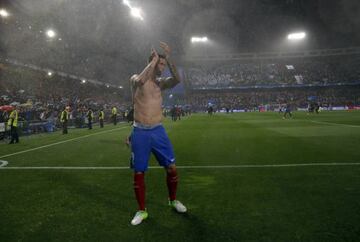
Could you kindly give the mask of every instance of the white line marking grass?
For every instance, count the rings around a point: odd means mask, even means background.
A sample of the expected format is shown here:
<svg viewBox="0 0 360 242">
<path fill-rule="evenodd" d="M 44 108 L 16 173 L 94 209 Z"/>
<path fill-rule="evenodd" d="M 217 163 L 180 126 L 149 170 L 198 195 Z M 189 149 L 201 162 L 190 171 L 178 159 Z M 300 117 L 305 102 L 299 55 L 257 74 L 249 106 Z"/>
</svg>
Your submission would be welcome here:
<svg viewBox="0 0 360 242">
<path fill-rule="evenodd" d="M 4 167 L 9 163 L 7 161 L 1 160 L 0 161 L 0 168 L 3 167 Z"/>
<path fill-rule="evenodd" d="M 353 125 L 343 124 L 328 122 L 321 121 L 317 121 L 309 120 L 314 123 L 325 124 L 338 126 L 342 126 L 353 127 L 360 128 L 360 126 L 358 125 Z"/>
<path fill-rule="evenodd" d="M 3 158 L 12 156 L 29 152 L 53 146 L 69 142 L 93 136 L 118 130 L 123 129 L 128 127 L 126 126 L 124 127 L 122 127 L 109 130 L 99 132 L 82 136 L 66 140 L 50 144 L 38 147 L 25 150 L 9 154 L 1 156 L 0 155 L 0 159 Z"/>
<path fill-rule="evenodd" d="M 269 168 L 292 167 L 302 167 L 325 166 L 359 166 L 360 162 L 358 163 L 351 162 L 345 163 L 338 163 L 309 163 L 287 164 L 280 164 L 258 165 L 215 165 L 193 166 L 177 166 L 178 169 L 219 169 L 240 168 Z M 55 167 L 44 166 L 42 167 L 0 167 L 1 170 L 126 170 L 131 169 L 127 166 L 119 167 L 102 167 L 98 166 L 94 167 L 81 167 L 61 166 Z M 150 166 L 149 169 L 163 169 L 163 167 L 157 166 Z"/>
</svg>

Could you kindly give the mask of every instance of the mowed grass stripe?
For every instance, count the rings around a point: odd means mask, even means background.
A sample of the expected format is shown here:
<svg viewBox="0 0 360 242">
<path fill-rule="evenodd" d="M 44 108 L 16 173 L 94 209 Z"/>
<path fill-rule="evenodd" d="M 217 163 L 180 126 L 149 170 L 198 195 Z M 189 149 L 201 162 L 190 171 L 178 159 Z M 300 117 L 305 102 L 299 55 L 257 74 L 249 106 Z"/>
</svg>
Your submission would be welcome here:
<svg viewBox="0 0 360 242">
<path fill-rule="evenodd" d="M 178 122 L 165 121 L 164 124 L 174 147 L 176 157 L 179 165 L 219 165 L 223 164 L 234 165 L 261 164 L 265 165 L 277 163 L 301 163 L 305 160 L 311 160 L 315 157 L 320 162 L 340 162 L 344 161 L 355 162 L 359 160 L 355 153 L 351 152 L 360 141 L 356 141 L 357 129 L 351 132 L 352 128 L 344 130 L 336 126 L 312 124 L 308 119 L 321 117 L 323 116 L 308 116 L 304 113 L 297 113 L 294 120 L 282 120 L 282 116 L 275 113 L 241 113 L 239 114 L 217 114 L 212 117 L 201 114 L 194 115 Z M 51 149 L 41 149 L 37 152 L 31 153 L 31 160 L 27 156 L 15 155 L 8 162 L 13 166 L 50 167 L 55 166 L 70 167 L 107 166 L 115 167 L 128 166 L 130 151 L 123 143 L 123 138 L 128 134 L 125 130 L 120 133 L 101 135 L 75 143 L 68 142 L 61 146 L 55 146 Z M 345 113 L 333 113 L 336 119 L 340 114 L 343 119 L 357 117 L 356 115 Z M 153 158 L 149 165 L 157 164 Z M 30 141 L 36 144 L 37 138 Z M 330 117 L 326 112 L 326 117 Z"/>
<path fill-rule="evenodd" d="M 85 138 L 101 134 L 112 132 L 116 130 L 119 130 L 127 128 L 127 126 L 125 127 L 121 127 L 113 129 L 102 131 L 90 134 L 84 135 L 79 137 L 68 139 L 61 141 L 45 145 L 29 149 L 20 151 L 13 153 L 8 154 L 0 156 L 0 159 L 12 156 L 29 152 L 57 145 L 69 142 L 74 141 Z"/>
<path fill-rule="evenodd" d="M 241 168 L 270 168 L 293 167 L 301 167 L 324 166 L 355 166 L 360 165 L 360 163 L 348 162 L 339 163 L 333 162 L 335 163 L 310 163 L 288 164 L 279 164 L 259 165 L 253 164 L 255 165 L 214 165 L 192 166 L 177 166 L 178 169 L 218 169 Z M 124 167 L 99 167 L 101 166 L 95 167 L 70 167 L 72 166 L 66 167 L 57 166 L 51 167 L 6 167 L 7 161 L 0 161 L 0 162 L 4 162 L 0 167 L 0 169 L 9 170 L 128 170 L 129 168 L 128 166 Z M 150 166 L 149 169 L 163 169 L 163 167 L 159 166 Z"/>
<path fill-rule="evenodd" d="M 360 175 L 358 129 L 313 123 L 307 120 L 323 121 L 356 125 L 360 117 L 359 113 L 324 113 L 318 116 L 295 113 L 295 119 L 282 121 L 282 116 L 275 113 L 247 113 L 213 116 L 195 115 L 179 122 L 164 122 L 175 151 L 180 179 L 177 196 L 188 208 L 188 213 L 184 216 L 174 213 L 167 204 L 166 174 L 152 158 L 149 165 L 158 167 L 146 173 L 147 205 L 150 217 L 136 228 L 129 223 L 138 207 L 134 196 L 132 171 L 127 167 L 130 151 L 123 143 L 123 139 L 131 128 L 83 139 L 79 142 L 70 142 L 20 155 L 9 157 L 9 165 L 20 167 L 107 167 L 107 170 L 5 170 L 0 170 L 0 241 L 51 241 L 61 238 L 70 241 L 356 241 L 359 236 L 360 208 L 358 202 L 360 198 Z M 39 146 L 61 141 L 62 136 L 58 135 L 58 140 L 32 138 L 33 145 Z M 273 165 L 290 165 L 290 167 L 236 168 L 234 166 Z M 354 165 L 316 166 L 314 163 L 357 163 Z M 121 170 L 109 170 L 108 167 L 125 167 Z M 293 164 L 311 164 L 303 167 L 294 167 Z M 27 149 L 26 145 L 24 141 L 18 148 Z M 82 134 L 95 132 L 83 130 Z"/>
<path fill-rule="evenodd" d="M 311 120 L 310 122 L 322 124 L 332 125 L 341 126 L 349 127 L 360 128 L 360 126 L 358 125 L 351 125 L 347 124 L 335 123 L 331 122 L 317 121 Z"/>
</svg>

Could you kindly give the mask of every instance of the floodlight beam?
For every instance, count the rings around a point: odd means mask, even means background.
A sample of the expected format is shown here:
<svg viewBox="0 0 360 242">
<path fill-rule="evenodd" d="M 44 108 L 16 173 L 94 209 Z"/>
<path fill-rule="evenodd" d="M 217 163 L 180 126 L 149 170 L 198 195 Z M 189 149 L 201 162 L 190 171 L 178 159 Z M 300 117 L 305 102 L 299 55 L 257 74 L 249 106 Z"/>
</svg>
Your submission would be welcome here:
<svg viewBox="0 0 360 242">
<path fill-rule="evenodd" d="M 292 33 L 288 34 L 287 38 L 290 40 L 300 40 L 305 38 L 306 37 L 306 33 L 304 32 L 299 32 L 295 33 Z"/>
<path fill-rule="evenodd" d="M 208 42 L 208 38 L 205 36 L 203 37 L 191 37 L 191 41 L 192 43 L 196 43 L 199 42 L 204 43 Z"/>
<path fill-rule="evenodd" d="M 5 18 L 9 16 L 9 12 L 5 9 L 0 9 L 0 17 L 1 17 Z"/>
<path fill-rule="evenodd" d="M 56 35 L 55 31 L 51 29 L 47 30 L 46 33 L 47 37 L 52 38 L 54 38 Z"/>
<path fill-rule="evenodd" d="M 144 20 L 141 14 L 141 9 L 139 8 L 131 8 L 130 12 L 133 17 L 138 18 L 142 20 Z"/>
<path fill-rule="evenodd" d="M 134 17 L 139 19 L 143 21 L 144 19 L 142 15 L 142 10 L 139 8 L 138 8 L 131 6 L 130 1 L 128 0 L 122 0 L 123 4 L 127 6 L 130 10 L 130 14 Z"/>
</svg>

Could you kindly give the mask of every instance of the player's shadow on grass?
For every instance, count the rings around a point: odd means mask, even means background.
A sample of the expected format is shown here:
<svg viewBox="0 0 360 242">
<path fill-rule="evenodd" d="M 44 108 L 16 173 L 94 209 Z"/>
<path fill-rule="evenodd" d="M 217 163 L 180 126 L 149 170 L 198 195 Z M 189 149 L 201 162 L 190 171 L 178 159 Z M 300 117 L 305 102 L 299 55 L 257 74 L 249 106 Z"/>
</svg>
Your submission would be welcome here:
<svg viewBox="0 0 360 242">
<path fill-rule="evenodd" d="M 148 206 L 153 208 L 151 209 L 157 211 L 163 210 L 163 213 L 154 213 L 150 212 L 148 218 L 141 224 L 135 228 L 149 229 L 152 231 L 157 231 L 161 232 L 164 239 L 164 241 L 206 241 L 210 239 L 209 231 L 216 231 L 216 228 L 210 228 L 213 227 L 198 215 L 189 210 L 185 213 L 179 213 L 170 207 L 162 203 L 153 203 Z M 175 230 L 177 235 L 174 239 L 174 232 Z M 171 219 L 171 223 L 166 219 Z"/>
</svg>

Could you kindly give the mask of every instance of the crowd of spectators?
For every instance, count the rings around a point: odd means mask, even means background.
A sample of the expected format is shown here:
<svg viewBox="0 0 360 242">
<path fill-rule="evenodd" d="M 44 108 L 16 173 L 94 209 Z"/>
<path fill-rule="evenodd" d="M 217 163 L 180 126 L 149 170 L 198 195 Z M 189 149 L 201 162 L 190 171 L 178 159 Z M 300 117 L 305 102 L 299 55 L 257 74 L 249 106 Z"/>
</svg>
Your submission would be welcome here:
<svg viewBox="0 0 360 242">
<path fill-rule="evenodd" d="M 81 80 L 76 80 L 55 75 L 49 75 L 43 72 L 35 71 L 19 67 L 7 66 L 8 67 L 0 69 L 0 106 L 11 105 L 19 105 L 21 119 L 30 122 L 51 121 L 58 124 L 60 112 L 67 106 L 71 107 L 71 112 L 70 117 L 74 120 L 78 118 L 84 119 L 89 107 L 96 111 L 103 109 L 105 112 L 105 117 L 110 118 L 111 108 L 115 106 L 121 112 L 119 117 L 130 108 L 131 102 L 126 101 L 123 90 L 119 88 L 109 87 L 88 82 L 83 83 Z"/>
<path fill-rule="evenodd" d="M 209 89 L 240 88 L 259 86 L 291 86 L 314 85 L 323 86 L 340 83 L 348 83 L 360 82 L 360 56 L 334 56 L 332 57 L 323 57 L 301 58 L 274 60 L 266 60 L 232 63 L 229 64 L 225 62 L 209 64 L 209 63 L 188 68 L 187 74 L 187 78 L 190 88 L 195 89 Z"/>
<path fill-rule="evenodd" d="M 316 102 L 323 107 L 328 107 L 352 105 L 360 105 L 360 86 L 343 86 L 341 87 L 329 87 L 295 88 L 261 89 L 257 90 L 253 89 L 249 90 L 231 91 L 218 91 L 214 92 L 204 91 L 194 91 L 186 98 L 186 103 L 191 104 L 193 110 L 200 111 L 206 110 L 209 105 L 214 105 L 218 109 L 228 108 L 242 110 L 256 110 L 258 107 L 267 105 L 275 108 L 288 103 L 297 108 L 306 108 L 310 102 Z"/>
<path fill-rule="evenodd" d="M 186 95 L 169 95 L 173 98 L 164 98 L 165 105 L 171 106 L 175 104 L 190 107 L 194 111 L 202 111 L 207 109 L 209 105 L 213 105 L 216 109 L 240 109 L 255 110 L 260 106 L 266 105 L 273 107 L 289 103 L 298 108 L 306 108 L 310 102 L 316 102 L 323 106 L 329 107 L 333 106 L 360 105 L 360 82 L 360 59 L 350 57 L 339 59 L 332 57 L 326 59 L 322 58 L 307 58 L 278 61 L 274 63 L 235 63 L 226 65 L 188 69 L 187 82 L 189 83 Z M 40 122 L 51 121 L 58 124 L 60 112 L 67 106 L 71 107 L 70 119 L 85 119 L 88 108 L 92 108 L 96 112 L 103 109 L 108 120 L 111 115 L 111 108 L 115 106 L 119 111 L 121 117 L 131 109 L 131 95 L 122 89 L 72 79 L 14 66 L 1 67 L 0 72 L 0 106 L 9 105 L 21 105 L 21 118 L 29 122 Z M 343 85 L 325 85 L 331 83 L 340 83 Z M 275 84 L 275 88 L 262 88 L 271 86 Z M 311 84 L 311 86 L 301 86 L 301 84 Z M 211 87 L 216 87 L 216 90 L 211 90 Z"/>
</svg>

